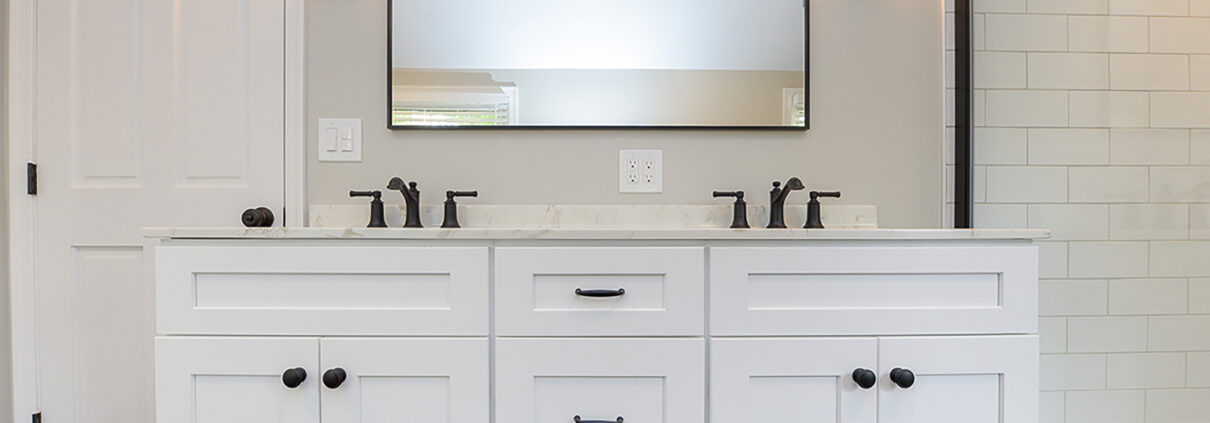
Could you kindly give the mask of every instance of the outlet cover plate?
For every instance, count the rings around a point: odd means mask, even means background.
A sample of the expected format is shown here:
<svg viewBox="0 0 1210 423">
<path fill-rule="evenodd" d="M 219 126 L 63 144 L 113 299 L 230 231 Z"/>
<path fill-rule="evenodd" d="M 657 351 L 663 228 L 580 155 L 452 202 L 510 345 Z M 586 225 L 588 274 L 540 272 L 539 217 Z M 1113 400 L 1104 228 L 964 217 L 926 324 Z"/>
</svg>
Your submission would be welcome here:
<svg viewBox="0 0 1210 423">
<path fill-rule="evenodd" d="M 663 173 L 662 150 L 619 150 L 619 193 L 663 193 Z"/>
</svg>

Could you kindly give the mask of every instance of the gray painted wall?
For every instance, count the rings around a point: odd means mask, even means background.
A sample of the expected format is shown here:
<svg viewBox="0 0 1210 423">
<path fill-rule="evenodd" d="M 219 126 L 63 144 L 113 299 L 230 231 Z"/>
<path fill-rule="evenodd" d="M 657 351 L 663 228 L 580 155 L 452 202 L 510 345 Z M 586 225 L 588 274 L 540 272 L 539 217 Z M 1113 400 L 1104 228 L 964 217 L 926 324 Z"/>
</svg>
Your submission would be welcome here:
<svg viewBox="0 0 1210 423">
<path fill-rule="evenodd" d="M 883 227 L 936 227 L 942 225 L 944 108 L 943 2 L 919 0 L 812 0 L 811 47 L 812 130 L 805 132 L 624 130 L 598 131 L 387 131 L 387 0 L 307 0 L 307 97 L 309 132 L 308 196 L 311 204 L 364 203 L 346 198 L 350 189 L 382 188 L 393 174 L 420 181 L 426 203 L 439 203 L 445 189 L 479 189 L 482 197 L 467 201 L 482 204 L 713 204 L 712 189 L 746 189 L 754 202 L 765 203 L 770 181 L 800 175 L 811 189 L 841 189 L 846 196 L 835 203 L 878 205 Z M 323 117 L 364 119 L 365 154 L 363 163 L 318 163 L 315 157 L 316 119 Z M 626 148 L 663 149 L 665 165 L 665 193 L 654 195 L 617 193 L 617 150 Z M 805 194 L 792 198 L 792 202 L 805 202 Z"/>
</svg>

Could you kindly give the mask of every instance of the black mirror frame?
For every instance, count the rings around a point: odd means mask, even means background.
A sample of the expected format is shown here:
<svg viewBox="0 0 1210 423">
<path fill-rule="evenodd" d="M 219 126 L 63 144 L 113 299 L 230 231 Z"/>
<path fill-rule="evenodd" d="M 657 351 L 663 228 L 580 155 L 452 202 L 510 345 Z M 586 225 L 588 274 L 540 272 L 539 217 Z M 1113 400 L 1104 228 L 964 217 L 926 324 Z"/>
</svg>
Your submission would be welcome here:
<svg viewBox="0 0 1210 423">
<path fill-rule="evenodd" d="M 393 124 L 393 0 L 385 0 L 387 4 L 387 44 L 386 112 L 387 118 L 386 123 L 389 130 L 427 130 L 445 131 L 480 130 L 718 130 L 731 131 L 746 130 L 769 131 L 797 131 L 804 132 L 810 129 L 811 124 L 810 57 L 810 0 L 803 0 L 805 29 L 804 34 L 805 43 L 804 92 L 807 98 L 805 109 L 806 124 L 802 126 L 697 126 L 693 125 L 677 126 L 639 126 L 619 125 L 615 126 L 575 125 L 542 126 L 538 125 L 482 126 L 398 126 Z"/>
</svg>

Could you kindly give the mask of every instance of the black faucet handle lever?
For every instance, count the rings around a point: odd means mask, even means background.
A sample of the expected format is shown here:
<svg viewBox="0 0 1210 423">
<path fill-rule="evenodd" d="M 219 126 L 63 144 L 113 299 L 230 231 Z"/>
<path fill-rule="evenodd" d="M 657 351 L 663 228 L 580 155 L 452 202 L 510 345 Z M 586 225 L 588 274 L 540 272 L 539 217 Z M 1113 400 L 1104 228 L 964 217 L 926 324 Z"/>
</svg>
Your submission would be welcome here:
<svg viewBox="0 0 1210 423">
<path fill-rule="evenodd" d="M 450 190 L 446 192 L 447 199 L 452 200 L 456 197 L 478 197 L 478 191 L 458 191 Z"/>
<path fill-rule="evenodd" d="M 456 197 L 478 197 L 478 191 L 461 191 L 449 190 L 445 192 L 447 198 L 444 204 L 444 216 L 442 226 L 444 228 L 460 228 L 460 224 L 457 215 L 457 208 Z"/>
<path fill-rule="evenodd" d="M 367 227 L 372 228 L 384 228 L 388 226 L 385 221 L 384 204 L 381 198 L 382 192 L 378 190 L 373 191 L 350 191 L 349 195 L 354 198 L 359 197 L 372 197 L 371 204 L 371 213 L 370 220 Z"/>
<path fill-rule="evenodd" d="M 841 192 L 837 191 L 825 192 L 813 191 L 809 193 L 810 197 L 808 204 L 808 216 L 805 228 L 812 229 L 824 229 L 821 217 L 821 205 L 819 199 L 820 197 L 841 198 Z"/>
<path fill-rule="evenodd" d="M 750 228 L 747 218 L 746 209 L 747 204 L 744 198 L 744 191 L 714 191 L 712 195 L 716 198 L 727 197 L 731 197 L 736 198 L 733 207 L 733 220 L 730 228 L 735 229 L 743 229 Z"/>
</svg>

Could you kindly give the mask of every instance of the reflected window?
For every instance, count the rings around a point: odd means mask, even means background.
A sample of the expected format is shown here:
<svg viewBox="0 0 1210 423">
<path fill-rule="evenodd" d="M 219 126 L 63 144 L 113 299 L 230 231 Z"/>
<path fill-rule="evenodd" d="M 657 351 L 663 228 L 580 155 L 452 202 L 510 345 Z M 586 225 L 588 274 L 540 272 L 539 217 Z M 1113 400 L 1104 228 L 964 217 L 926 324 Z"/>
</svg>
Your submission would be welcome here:
<svg viewBox="0 0 1210 423">
<path fill-rule="evenodd" d="M 518 121 L 516 87 L 445 87 L 423 86 L 397 86 L 394 91 L 395 95 L 392 102 L 392 126 L 497 126 L 516 125 Z"/>
</svg>

